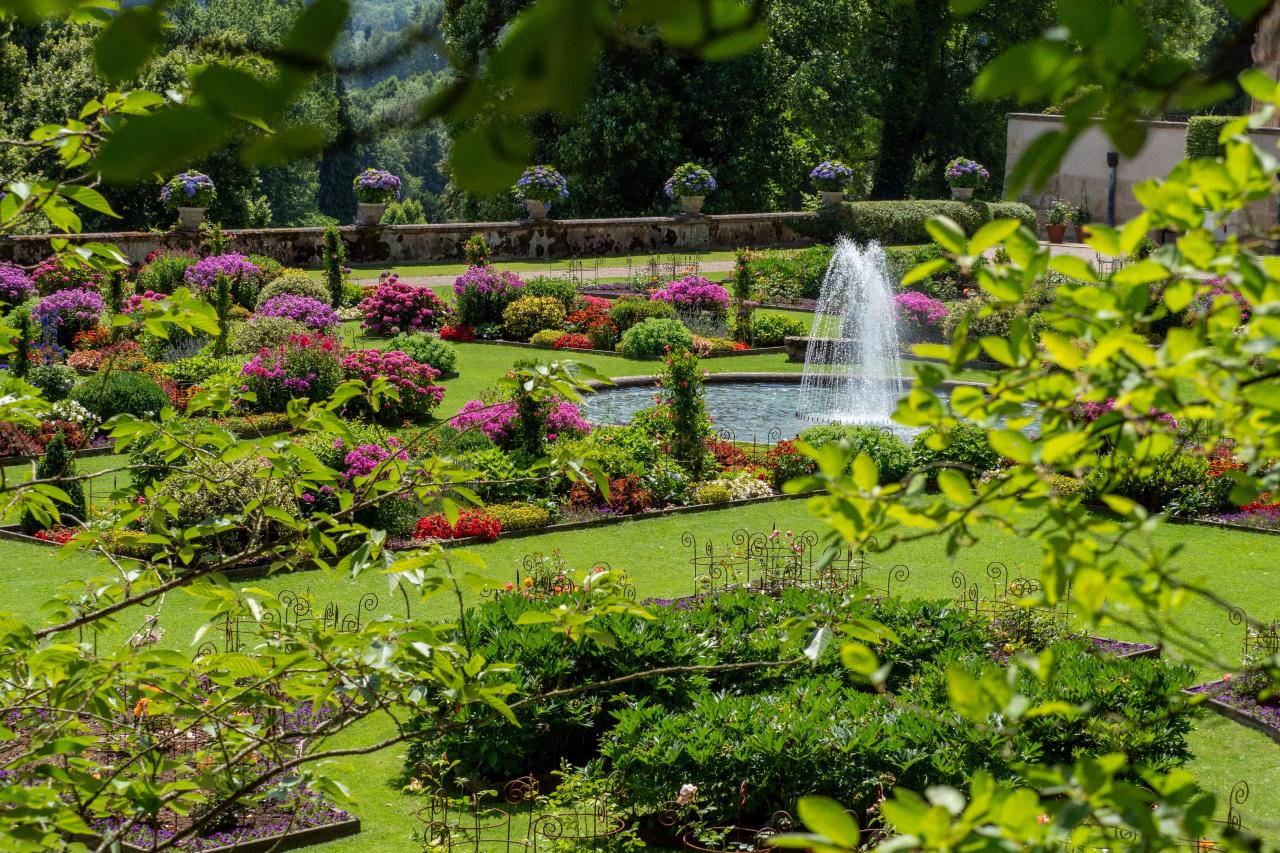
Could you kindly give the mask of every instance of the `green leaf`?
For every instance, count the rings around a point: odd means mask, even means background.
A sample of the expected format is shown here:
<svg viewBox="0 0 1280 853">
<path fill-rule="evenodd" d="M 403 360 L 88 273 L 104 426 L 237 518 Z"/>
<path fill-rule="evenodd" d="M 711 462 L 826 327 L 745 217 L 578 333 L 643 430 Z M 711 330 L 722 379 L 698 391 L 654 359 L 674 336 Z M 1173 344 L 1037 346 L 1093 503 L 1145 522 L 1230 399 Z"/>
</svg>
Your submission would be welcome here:
<svg viewBox="0 0 1280 853">
<path fill-rule="evenodd" d="M 801 797 L 797 804 L 798 816 L 807 828 L 850 850 L 858 848 L 861 844 L 860 831 L 857 823 L 846 809 L 835 801 L 826 797 L 814 796 Z"/>
<path fill-rule="evenodd" d="M 938 471 L 937 480 L 940 491 L 952 502 L 959 505 L 968 505 L 973 499 L 973 493 L 968 480 L 962 473 L 954 469 L 947 468 Z"/>
<path fill-rule="evenodd" d="M 977 256 L 1007 239 L 1020 227 L 1019 221 L 1014 219 L 997 219 L 983 225 L 969 241 L 968 254 Z"/>
<path fill-rule="evenodd" d="M 936 242 L 946 250 L 955 254 L 967 254 L 967 243 L 963 229 L 953 220 L 944 216 L 933 216 L 928 219 L 925 224 L 926 229 Z"/>
<path fill-rule="evenodd" d="M 112 217 L 120 218 L 118 214 L 111 208 L 110 204 L 104 196 L 96 190 L 90 187 L 77 185 L 63 185 L 60 190 L 63 195 L 80 205 Z"/>
<path fill-rule="evenodd" d="M 945 269 L 950 265 L 950 260 L 943 258 L 938 258 L 916 265 L 902 279 L 900 286 L 904 288 L 928 278 L 935 273 Z"/>
<path fill-rule="evenodd" d="M 459 185 L 475 193 L 492 195 L 510 189 L 529 161 L 530 139 L 524 128 L 509 122 L 491 122 L 461 132 L 453 143 L 450 158 L 450 170 Z"/>
<path fill-rule="evenodd" d="M 875 462 L 867 453 L 859 453 L 853 463 L 852 470 L 855 483 L 861 491 L 869 491 L 875 488 L 879 481 L 879 472 Z"/>
<path fill-rule="evenodd" d="M 152 114 L 131 118 L 104 143 L 95 164 L 106 180 L 113 182 L 136 182 L 158 173 L 165 174 L 181 168 L 222 146 L 233 126 L 232 119 L 199 107 L 179 105 Z"/>
<path fill-rule="evenodd" d="M 122 11 L 115 15 L 94 42 L 94 53 L 95 63 L 100 73 L 110 81 L 115 82 L 132 79 L 138 75 L 151 59 L 163 36 L 163 20 L 161 12 L 152 5 L 139 5 Z"/>
<path fill-rule="evenodd" d="M 1050 260 L 1050 267 L 1066 276 L 1085 282 L 1094 282 L 1098 281 L 1096 271 L 1092 264 L 1077 256 L 1071 255 L 1057 255 Z"/>
</svg>

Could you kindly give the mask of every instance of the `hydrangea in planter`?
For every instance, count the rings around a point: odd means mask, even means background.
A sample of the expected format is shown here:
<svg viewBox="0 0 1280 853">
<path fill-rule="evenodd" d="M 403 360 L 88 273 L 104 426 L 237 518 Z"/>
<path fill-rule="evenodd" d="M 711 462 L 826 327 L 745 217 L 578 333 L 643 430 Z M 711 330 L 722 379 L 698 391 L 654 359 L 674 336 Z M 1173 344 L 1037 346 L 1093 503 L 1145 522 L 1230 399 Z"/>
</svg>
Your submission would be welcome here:
<svg viewBox="0 0 1280 853">
<path fill-rule="evenodd" d="M 845 189 L 852 179 L 854 171 L 849 166 L 840 161 L 827 160 L 821 163 L 811 171 L 810 176 L 821 193 L 824 205 L 831 205 L 839 203 L 843 198 Z"/>
<path fill-rule="evenodd" d="M 895 306 L 904 333 L 903 337 L 910 341 L 917 342 L 939 339 L 943 323 L 949 314 L 949 310 L 944 303 L 918 291 L 908 291 L 895 296 Z"/>
<path fill-rule="evenodd" d="M 185 172 L 174 176 L 162 185 L 160 192 L 162 202 L 167 208 L 178 211 L 181 229 L 191 231 L 198 230 L 203 219 L 205 209 L 209 207 L 217 197 L 214 183 L 210 177 L 200 172 Z"/>
<path fill-rule="evenodd" d="M 545 219 L 552 202 L 569 198 L 569 192 L 566 179 L 553 165 L 533 165 L 526 169 L 512 189 L 516 198 L 524 203 L 531 219 Z"/>
<path fill-rule="evenodd" d="M 6 307 L 20 304 L 33 295 L 35 291 L 35 287 L 30 278 L 24 270 L 11 264 L 0 263 L 0 307 Z"/>
<path fill-rule="evenodd" d="M 363 327 L 369 334 L 389 336 L 408 332 L 433 330 L 442 326 L 450 310 L 430 288 L 413 286 L 400 280 L 394 275 L 379 284 L 373 294 L 361 302 L 359 307 L 364 317 Z"/>
<path fill-rule="evenodd" d="M 706 194 L 713 191 L 717 188 L 716 180 L 708 170 L 690 161 L 678 167 L 664 185 L 664 191 L 668 198 L 680 200 L 685 213 L 696 214 L 700 212 Z"/>
<path fill-rule="evenodd" d="M 257 315 L 269 317 L 283 317 L 299 322 L 313 330 L 326 331 L 337 327 L 342 322 L 339 316 L 331 306 L 314 298 L 286 293 L 273 297 L 257 310 Z"/>
<path fill-rule="evenodd" d="M 963 157 L 959 157 L 952 160 L 948 165 L 945 172 L 946 179 L 952 190 L 953 199 L 960 200 L 967 200 L 971 198 L 975 189 L 985 186 L 990 178 L 990 174 L 984 166 L 977 162 Z"/>
<path fill-rule="evenodd" d="M 358 202 L 357 225 L 378 225 L 388 204 L 400 198 L 401 182 L 397 176 L 385 170 L 373 168 L 368 168 L 355 178 L 353 183 Z"/>
</svg>

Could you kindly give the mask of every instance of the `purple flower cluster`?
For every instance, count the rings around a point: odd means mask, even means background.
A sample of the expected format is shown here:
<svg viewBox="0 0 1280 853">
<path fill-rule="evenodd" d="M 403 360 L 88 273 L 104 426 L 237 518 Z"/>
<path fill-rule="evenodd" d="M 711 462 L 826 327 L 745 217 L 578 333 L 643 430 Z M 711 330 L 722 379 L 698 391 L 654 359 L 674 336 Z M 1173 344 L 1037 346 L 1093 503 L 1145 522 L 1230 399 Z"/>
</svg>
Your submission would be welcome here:
<svg viewBox="0 0 1280 853">
<path fill-rule="evenodd" d="M 256 281 L 261 275 L 261 270 L 244 255 L 237 253 L 224 254 L 206 257 L 186 269 L 184 276 L 185 281 L 200 290 L 207 291 L 213 287 L 218 275 L 224 275 L 231 281 Z"/>
<path fill-rule="evenodd" d="M 164 204 L 169 207 L 208 207 L 216 197 L 215 185 L 207 175 L 197 172 L 185 172 L 175 176 L 161 186 L 160 195 Z"/>
<path fill-rule="evenodd" d="M 960 188 L 977 188 L 985 185 L 990 180 L 990 175 L 987 169 L 975 161 L 963 157 L 959 157 L 952 160 L 946 168 L 945 176 L 950 186 Z"/>
<path fill-rule="evenodd" d="M 16 305 L 24 301 L 34 293 L 35 287 L 31 279 L 23 269 L 8 263 L 0 263 L 0 304 Z"/>
<path fill-rule="evenodd" d="M 97 323 L 104 309 L 104 304 L 100 295 L 94 291 L 83 289 L 70 289 L 58 291 L 42 299 L 32 311 L 32 318 L 38 322 L 46 322 L 55 327 L 72 326 L 89 326 Z"/>
<path fill-rule="evenodd" d="M 1227 281 L 1222 278 L 1211 278 L 1204 283 L 1212 287 L 1209 293 L 1196 299 L 1193 304 L 1197 314 L 1207 314 L 1212 311 L 1215 301 L 1222 296 L 1231 296 L 1235 302 L 1240 314 L 1240 323 L 1246 323 L 1251 315 L 1251 305 L 1240 291 L 1227 288 Z"/>
<path fill-rule="evenodd" d="M 373 168 L 368 168 L 355 178 L 353 183 L 357 197 L 361 202 L 380 204 L 399 199 L 401 188 L 401 181 L 397 176 L 385 170 Z"/>
<path fill-rule="evenodd" d="M 380 464 L 394 458 L 399 461 L 408 461 L 408 455 L 397 438 L 390 437 L 386 447 L 379 444 L 362 444 L 347 453 L 344 459 L 344 468 L 343 475 L 349 480 L 361 477 L 367 477 L 374 473 Z"/>
<path fill-rule="evenodd" d="M 907 291 L 896 295 L 895 303 L 900 319 L 923 328 L 938 327 L 947 317 L 949 312 L 944 303 L 925 294 L 917 291 Z"/>
<path fill-rule="evenodd" d="M 412 286 L 393 275 L 380 283 L 373 294 L 362 301 L 359 307 L 364 316 L 363 328 L 370 333 L 377 335 L 394 335 L 413 331 L 430 330 L 441 326 L 450 309 L 429 288 Z"/>
<path fill-rule="evenodd" d="M 257 315 L 268 317 L 282 317 L 297 321 L 313 330 L 324 331 L 337 327 L 341 322 L 339 315 L 331 306 L 314 298 L 293 294 L 285 293 L 271 298 L 257 311 Z"/>
<path fill-rule="evenodd" d="M 455 279 L 453 286 L 456 295 L 460 296 L 471 293 L 501 296 L 512 296 L 513 292 L 524 288 L 525 282 L 516 273 L 509 271 L 498 271 L 490 266 L 472 266 Z"/>
<path fill-rule="evenodd" d="M 520 201 L 530 200 L 547 202 L 570 197 L 566 179 L 555 167 L 548 165 L 536 165 L 526 168 L 512 190 Z"/>
<path fill-rule="evenodd" d="M 155 292 L 148 290 L 140 294 L 135 293 L 125 298 L 121 306 L 121 314 L 133 314 L 144 310 L 149 304 L 161 302 L 168 297 L 164 294 Z"/>
<path fill-rule="evenodd" d="M 1116 402 L 1114 398 L 1110 398 L 1102 403 L 1088 401 L 1081 403 L 1077 410 L 1080 416 L 1085 420 L 1091 422 L 1095 421 L 1104 415 L 1116 409 Z M 1170 414 L 1153 408 L 1148 413 L 1159 422 L 1174 430 L 1178 429 L 1178 420 Z"/>
<path fill-rule="evenodd" d="M 457 415 L 447 423 L 455 429 L 461 431 L 472 428 L 478 428 L 495 443 L 500 443 L 510 438 L 518 415 L 516 402 L 512 401 L 490 404 L 480 400 L 471 400 L 464 405 Z M 591 426 L 582 416 L 576 405 L 564 400 L 558 400 L 551 407 L 547 417 L 546 426 L 548 440 L 554 441 L 561 436 L 579 436 L 591 433 Z"/>
<path fill-rule="evenodd" d="M 708 170 L 694 163 L 685 163 L 678 167 L 673 174 L 664 184 L 664 193 L 671 199 L 686 197 L 704 196 L 718 187 L 715 179 Z"/>
<path fill-rule="evenodd" d="M 1261 506 L 1247 509 L 1242 509 L 1236 512 L 1209 516 L 1206 520 L 1220 523 L 1267 530 L 1280 530 L 1280 506 Z"/>
<path fill-rule="evenodd" d="M 840 161 L 832 161 L 828 160 L 821 163 L 811 171 L 810 177 L 820 189 L 831 191 L 838 191 L 844 188 L 851 180 L 853 176 L 853 170 L 847 165 Z"/>
<path fill-rule="evenodd" d="M 707 311 L 718 314 L 726 311 L 730 302 L 730 296 L 725 288 L 699 276 L 687 276 L 681 279 L 668 282 L 664 287 L 653 294 L 652 299 L 667 302 L 679 308 L 692 310 Z"/>
</svg>

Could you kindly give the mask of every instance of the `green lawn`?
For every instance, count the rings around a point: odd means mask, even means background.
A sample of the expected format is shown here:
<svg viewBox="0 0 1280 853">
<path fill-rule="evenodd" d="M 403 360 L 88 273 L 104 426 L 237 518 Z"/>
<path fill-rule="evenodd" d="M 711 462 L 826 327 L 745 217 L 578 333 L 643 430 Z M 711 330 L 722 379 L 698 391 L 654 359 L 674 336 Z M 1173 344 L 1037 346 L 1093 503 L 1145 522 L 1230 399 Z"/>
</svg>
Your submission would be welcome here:
<svg viewBox="0 0 1280 853">
<path fill-rule="evenodd" d="M 734 530 L 803 529 L 814 527 L 803 500 L 787 501 L 504 541 L 469 549 L 485 563 L 475 573 L 496 583 L 513 579 L 524 554 L 559 549 L 577 566 L 603 559 L 632 573 L 641 597 L 683 595 L 693 590 L 693 575 L 679 537 L 684 530 L 695 530 L 702 541 L 726 542 Z M 1223 795 L 1237 779 L 1248 778 L 1254 791 L 1245 811 L 1245 824 L 1256 831 L 1280 824 L 1280 746 L 1235 724 L 1206 713 L 1190 739 L 1197 756 L 1189 768 L 1201 783 Z M 1161 545 L 1182 544 L 1185 548 L 1179 563 L 1229 599 L 1247 603 L 1273 600 L 1278 573 L 1274 563 L 1275 537 L 1186 526 L 1165 526 L 1156 536 Z M 399 749 L 352 760 L 332 771 L 350 786 L 366 829 L 360 836 L 328 845 L 333 851 L 376 851 L 405 848 L 416 825 L 412 815 L 419 802 L 401 795 L 388 786 L 401 767 Z M 978 545 L 953 560 L 946 559 L 940 542 L 913 543 L 877 560 L 878 564 L 903 563 L 911 567 L 911 578 L 901 586 L 903 594 L 937 598 L 951 595 L 950 574 L 957 568 L 976 574 L 991 560 L 1004 560 L 1014 573 L 1034 574 L 1040 556 L 1032 540 L 980 527 Z M 57 585 L 81 582 L 95 571 L 94 563 L 82 555 L 59 559 L 54 550 L 0 541 L 0 593 L 8 609 L 33 617 Z M 353 602 L 365 592 L 376 592 L 388 608 L 384 579 L 373 573 L 357 579 L 313 571 L 247 582 L 271 590 L 309 591 L 316 601 Z M 1238 652 L 1240 632 L 1210 607 L 1195 602 L 1181 613 L 1181 626 L 1208 639 L 1213 649 L 1232 660 Z M 169 597 L 162 619 L 166 645 L 187 649 L 200 620 L 177 595 Z M 416 605 L 415 616 L 444 619 L 453 611 L 443 598 Z M 103 644 L 123 642 L 143 615 L 141 610 L 121 618 L 119 631 L 102 639 Z M 364 735 L 383 733 L 380 723 L 371 723 Z M 1109 634 L 1124 637 L 1126 632 L 1112 629 Z"/>
<path fill-rule="evenodd" d="M 670 263 L 673 259 L 682 262 L 690 258 L 699 263 L 715 261 L 733 261 L 736 254 L 732 251 L 721 251 L 703 252 L 690 250 L 672 253 L 642 253 L 631 255 L 614 255 L 595 258 L 573 259 L 564 258 L 533 260 L 499 260 L 494 263 L 504 269 L 524 273 L 567 274 L 570 262 L 581 262 L 584 273 L 589 279 L 598 259 L 601 267 L 626 267 L 629 260 L 633 269 L 640 273 L 650 260 L 656 260 L 660 263 Z M 357 280 L 374 279 L 382 271 L 389 269 L 404 277 L 412 277 L 438 275 L 459 275 L 467 269 L 467 264 L 458 262 L 429 262 L 401 264 L 353 264 Z"/>
</svg>

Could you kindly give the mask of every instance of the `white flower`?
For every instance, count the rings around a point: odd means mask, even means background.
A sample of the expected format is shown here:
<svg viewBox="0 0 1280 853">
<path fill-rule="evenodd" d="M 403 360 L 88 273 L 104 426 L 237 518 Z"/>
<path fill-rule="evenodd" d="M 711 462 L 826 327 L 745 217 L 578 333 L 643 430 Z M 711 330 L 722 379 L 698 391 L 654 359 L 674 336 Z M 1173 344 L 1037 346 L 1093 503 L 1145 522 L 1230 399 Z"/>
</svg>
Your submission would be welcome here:
<svg viewBox="0 0 1280 853">
<path fill-rule="evenodd" d="M 697 786 L 689 783 L 685 783 L 681 787 L 676 800 L 677 804 L 682 805 L 687 805 L 693 801 L 696 797 L 697 791 Z"/>
</svg>

